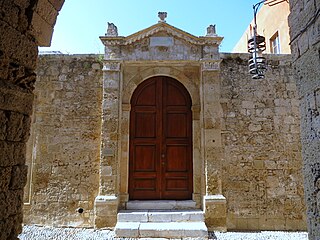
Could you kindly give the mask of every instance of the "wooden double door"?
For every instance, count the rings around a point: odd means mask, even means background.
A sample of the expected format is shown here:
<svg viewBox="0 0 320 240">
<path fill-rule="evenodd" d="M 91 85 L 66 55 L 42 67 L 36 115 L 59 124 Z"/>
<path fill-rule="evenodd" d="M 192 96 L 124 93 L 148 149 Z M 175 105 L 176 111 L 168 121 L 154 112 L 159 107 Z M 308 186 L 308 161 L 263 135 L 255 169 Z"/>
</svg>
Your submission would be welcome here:
<svg viewBox="0 0 320 240">
<path fill-rule="evenodd" d="M 192 122 L 191 99 L 189 94 L 183 85 L 176 80 L 169 77 L 158 76 L 150 78 L 139 85 L 132 96 L 131 102 L 130 125 L 130 142 L 129 165 L 129 196 L 131 200 L 164 199 L 169 199 L 180 200 L 191 199 L 193 190 L 192 157 Z"/>
</svg>

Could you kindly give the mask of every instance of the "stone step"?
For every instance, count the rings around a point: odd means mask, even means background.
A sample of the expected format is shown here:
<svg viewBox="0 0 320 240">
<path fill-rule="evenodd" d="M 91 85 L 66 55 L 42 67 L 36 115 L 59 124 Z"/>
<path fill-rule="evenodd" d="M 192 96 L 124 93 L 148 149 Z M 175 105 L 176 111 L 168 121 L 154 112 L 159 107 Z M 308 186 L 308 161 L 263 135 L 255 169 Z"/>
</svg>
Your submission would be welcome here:
<svg viewBox="0 0 320 240">
<path fill-rule="evenodd" d="M 180 201 L 170 200 L 161 200 L 157 201 L 157 200 L 153 201 L 155 200 L 144 201 L 136 200 L 134 201 L 129 201 L 126 205 L 126 209 L 129 210 L 169 210 L 190 209 L 196 209 L 196 202 L 191 200 Z"/>
<path fill-rule="evenodd" d="M 204 221 L 204 215 L 202 211 L 200 210 L 121 210 L 118 214 L 118 222 L 193 222 L 199 222 Z"/>
<path fill-rule="evenodd" d="M 202 222 L 155 222 L 157 223 L 151 222 L 119 222 L 116 224 L 115 231 L 117 237 L 144 238 L 178 238 L 207 239 L 208 237 L 208 232 L 205 223 L 201 221 Z"/>
</svg>

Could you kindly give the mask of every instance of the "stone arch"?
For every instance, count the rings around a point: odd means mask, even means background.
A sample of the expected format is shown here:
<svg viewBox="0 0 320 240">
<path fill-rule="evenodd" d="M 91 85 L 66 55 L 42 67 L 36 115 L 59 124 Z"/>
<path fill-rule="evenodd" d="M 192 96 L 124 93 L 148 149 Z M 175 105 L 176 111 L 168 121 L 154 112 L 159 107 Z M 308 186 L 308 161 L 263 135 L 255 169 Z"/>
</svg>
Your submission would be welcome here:
<svg viewBox="0 0 320 240">
<path fill-rule="evenodd" d="M 189 78 L 181 71 L 173 67 L 166 67 L 162 66 L 160 67 L 151 67 L 142 71 L 135 75 L 129 80 L 128 80 L 127 84 L 123 86 L 123 90 L 122 103 L 129 104 L 132 95 L 134 91 L 140 83 L 151 77 L 158 76 L 166 76 L 171 77 L 182 83 L 189 93 L 191 97 L 193 106 L 200 106 L 200 102 L 199 89 L 196 84 L 194 80 Z"/>
</svg>

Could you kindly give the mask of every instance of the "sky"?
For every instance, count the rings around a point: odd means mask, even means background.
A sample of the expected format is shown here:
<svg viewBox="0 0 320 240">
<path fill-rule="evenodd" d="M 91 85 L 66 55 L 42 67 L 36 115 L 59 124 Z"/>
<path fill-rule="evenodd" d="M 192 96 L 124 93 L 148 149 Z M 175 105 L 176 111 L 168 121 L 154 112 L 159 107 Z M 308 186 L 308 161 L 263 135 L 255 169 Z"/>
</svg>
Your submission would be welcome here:
<svg viewBox="0 0 320 240">
<path fill-rule="evenodd" d="M 117 25 L 119 36 L 127 36 L 157 23 L 159 19 L 158 14 L 159 11 L 169 13 L 166 19 L 167 23 L 196 36 L 202 36 L 206 34 L 206 28 L 211 24 L 216 24 L 217 35 L 225 37 L 220 47 L 220 52 L 231 52 L 233 48 L 242 35 L 253 18 L 253 11 L 252 6 L 259 0 L 199 0 L 195 1 L 187 0 L 82 0 L 65 0 L 63 7 L 59 14 L 54 30 L 51 47 L 40 47 L 39 51 L 59 51 L 66 54 L 95 53 L 103 53 L 103 45 L 98 36 L 104 36 L 107 28 L 107 22 L 111 22 Z"/>
</svg>

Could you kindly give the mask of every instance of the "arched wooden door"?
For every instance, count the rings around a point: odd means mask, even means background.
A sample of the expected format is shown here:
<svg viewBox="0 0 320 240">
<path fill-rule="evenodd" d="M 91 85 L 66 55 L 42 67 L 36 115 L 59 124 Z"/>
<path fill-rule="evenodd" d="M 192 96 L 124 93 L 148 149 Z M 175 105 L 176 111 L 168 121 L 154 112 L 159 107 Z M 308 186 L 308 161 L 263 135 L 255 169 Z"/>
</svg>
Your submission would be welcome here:
<svg viewBox="0 0 320 240">
<path fill-rule="evenodd" d="M 162 77 L 153 77 L 145 81 L 138 86 L 133 95 L 131 101 L 130 126 L 129 182 L 129 193 L 130 199 L 173 199 L 178 200 L 191 199 L 193 187 L 192 160 L 192 123 L 191 100 L 190 95 L 182 84 L 172 78 L 160 76 Z"/>
</svg>

